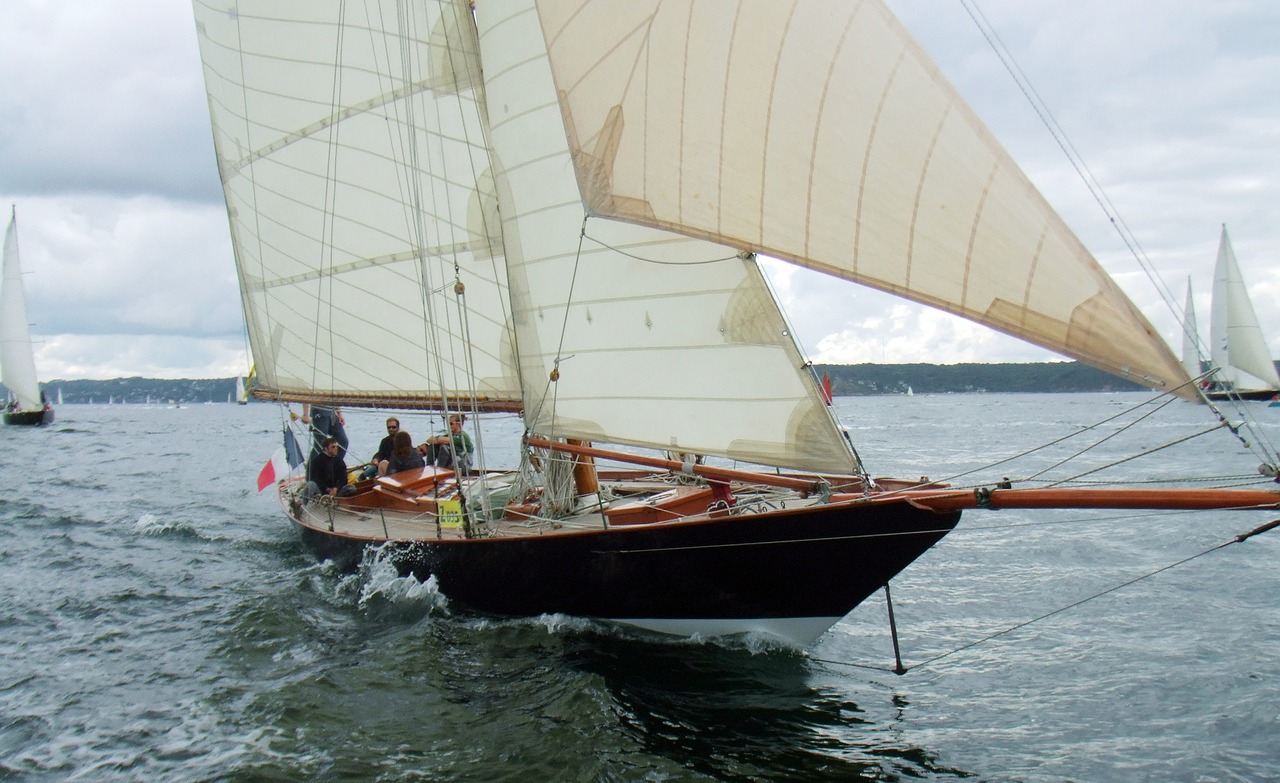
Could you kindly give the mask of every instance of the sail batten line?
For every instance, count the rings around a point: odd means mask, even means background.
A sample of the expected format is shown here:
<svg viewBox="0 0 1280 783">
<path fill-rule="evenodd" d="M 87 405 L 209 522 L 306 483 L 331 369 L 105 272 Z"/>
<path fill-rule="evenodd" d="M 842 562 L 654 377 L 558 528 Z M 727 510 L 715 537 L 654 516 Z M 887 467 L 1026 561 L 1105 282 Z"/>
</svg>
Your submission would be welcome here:
<svg viewBox="0 0 1280 783">
<path fill-rule="evenodd" d="M 816 175 L 816 164 L 819 159 L 819 141 L 824 126 L 822 121 L 826 114 L 828 95 L 834 80 L 833 75 L 846 50 L 848 39 L 855 22 L 864 7 L 865 0 L 858 0 L 857 7 L 847 20 L 833 55 L 829 62 L 826 76 L 818 103 L 817 115 L 818 120 L 814 125 L 809 153 L 809 178 L 806 190 L 805 217 L 805 224 L 809 229 L 805 234 L 804 254 L 808 255 L 810 251 L 811 236 L 814 225 L 813 210 L 816 189 L 814 179 Z"/>
<path fill-rule="evenodd" d="M 1023 298 L 1024 308 L 1020 314 L 1018 325 L 1020 329 L 1025 328 L 1030 309 L 1029 305 L 1040 264 L 1042 252 L 1048 235 L 1049 228 L 1047 224 L 1041 226 L 1041 231 L 1032 257 L 1023 290 Z"/>
<path fill-rule="evenodd" d="M 919 230 L 920 212 L 925 188 L 929 184 L 930 166 L 940 138 L 946 126 L 950 113 L 949 107 L 944 107 L 937 121 L 918 173 L 905 251 L 901 273 L 904 287 L 910 290 L 916 250 L 916 242 Z M 961 274 L 967 281 L 971 249 L 964 259 Z M 960 298 L 962 307 L 965 297 L 964 292 Z M 967 290 L 967 285 L 962 285 L 962 290 Z"/>
<path fill-rule="evenodd" d="M 426 249 L 422 252 L 408 251 L 360 260 L 285 277 L 274 278 L 270 281 L 260 280 L 250 285 L 250 290 L 261 291 L 283 286 L 296 285 L 323 277 L 330 278 L 339 278 L 346 274 L 374 267 L 384 268 L 394 273 L 390 265 L 399 262 L 417 261 L 423 256 L 445 258 L 449 252 L 470 252 L 476 248 L 472 243 L 466 242 L 453 245 Z"/>
<path fill-rule="evenodd" d="M 726 136 L 728 124 L 724 119 L 730 116 L 728 109 L 730 94 L 730 89 L 722 89 L 721 94 L 721 104 L 718 150 L 723 151 L 726 147 Z M 726 59 L 731 68 L 734 61 L 734 54 L 738 39 L 736 32 L 739 28 L 739 22 L 743 11 L 742 4 L 735 7 L 734 16 L 729 28 L 732 32 L 728 35 L 728 50 Z M 722 205 L 725 201 L 726 179 L 724 175 L 725 155 L 719 154 L 717 163 L 720 168 L 720 175 L 717 179 L 717 203 Z M 721 234 L 725 233 L 723 213 L 717 210 L 716 217 L 716 233 Z M 687 60 L 685 68 L 687 79 L 690 65 Z M 683 176 L 680 181 L 683 186 L 684 181 Z"/>
<path fill-rule="evenodd" d="M 361 394 L 337 391 L 326 395 L 326 401 L 334 405 L 349 407 L 418 410 L 433 412 L 443 412 L 456 409 L 449 406 L 447 400 L 418 393 L 399 395 L 373 392 Z M 307 388 L 272 387 L 258 386 L 251 392 L 251 396 L 261 400 L 287 402 L 313 402 L 316 397 L 316 390 Z M 483 412 L 520 413 L 523 408 L 520 400 L 479 393 L 476 397 L 478 411 Z"/>
<path fill-rule="evenodd" d="M 366 149 L 352 147 L 336 139 L 331 146 L 376 159 L 402 166 L 404 161 L 376 152 L 372 152 Z M 357 180 L 346 180 L 338 179 L 339 184 L 379 199 L 394 201 L 386 193 L 368 188 Z M 316 176 L 312 171 L 277 158 L 266 158 L 273 165 L 291 172 L 307 176 Z M 466 183 L 449 181 L 433 172 L 414 168 L 410 173 L 417 175 L 424 175 L 447 187 L 463 187 Z M 281 198 L 289 200 L 302 206 L 307 206 L 307 202 L 291 196 L 287 193 L 264 187 L 263 189 Z M 458 138 L 443 134 L 422 134 L 456 143 L 467 143 L 465 139 Z M 224 184 L 232 184 L 232 176 L 224 177 Z M 242 177 L 242 169 L 233 173 L 235 177 Z M 403 126 L 404 122 L 397 120 L 396 125 Z"/>
<path fill-rule="evenodd" d="M 780 86 L 778 78 L 783 56 L 787 48 L 790 30 L 799 5 L 798 0 L 793 0 L 784 25 L 778 36 L 772 72 L 773 77 L 768 87 L 768 97 L 765 102 L 760 144 L 762 149 L 767 151 L 770 147 L 770 132 L 772 128 L 774 116 L 774 106 Z M 764 244 L 764 231 L 767 224 L 766 211 L 769 200 L 766 195 L 770 192 L 768 185 L 769 167 L 766 163 L 770 157 L 766 154 L 761 156 L 760 173 L 760 184 L 757 219 L 759 233 L 756 238 L 759 243 Z M 814 174 L 813 167 L 811 165 L 808 177 L 811 190 Z"/>
<path fill-rule="evenodd" d="M 999 172 L 999 163 L 993 161 L 976 203 L 970 225 L 969 237 L 961 270 L 963 279 L 959 304 L 965 309 L 969 308 L 970 284 L 975 262 L 975 250 L 980 231 L 983 226 L 983 216 L 993 184 Z M 1017 308 L 1019 312 L 1019 328 L 1025 327 L 1026 311 L 1024 298 L 1023 307 Z M 1028 274 L 1029 281 L 1032 276 Z"/>
<path fill-rule="evenodd" d="M 690 3 L 684 22 L 682 45 L 686 72 L 690 63 L 689 55 L 693 40 L 693 28 L 694 4 Z M 682 211 L 688 207 L 684 180 L 681 173 L 676 182 L 678 204 Z M 690 79 L 681 79 L 679 86 L 679 105 L 686 106 L 689 100 Z M 685 147 L 682 143 L 676 150 L 680 173 L 684 170 Z M 679 131 L 682 138 L 685 134 L 687 112 L 681 111 Z M 648 75 L 652 73 L 651 67 L 645 81 L 646 95 L 652 87 L 651 79 Z M 646 169 L 650 154 L 647 147 L 643 153 Z M 652 65 L 649 61 L 653 57 L 651 49 L 646 55 L 646 65 Z"/>
<path fill-rule="evenodd" d="M 867 189 L 873 151 L 877 147 L 881 126 L 881 119 L 902 67 L 907 58 L 908 48 L 904 46 L 899 49 L 898 55 L 882 88 L 872 121 L 870 123 L 860 171 L 856 198 L 852 253 L 849 261 L 851 270 L 856 276 L 861 265 L 861 243 L 864 224 L 863 214 L 866 203 Z"/>
<path fill-rule="evenodd" d="M 343 107 L 329 116 L 303 127 L 251 152 L 240 160 L 229 162 L 228 172 L 232 174 L 291 145 L 326 131 L 357 114 L 371 112 L 384 105 L 402 100 L 416 93 L 430 90 L 431 86 L 427 84 L 412 85 L 354 106 Z"/>
</svg>

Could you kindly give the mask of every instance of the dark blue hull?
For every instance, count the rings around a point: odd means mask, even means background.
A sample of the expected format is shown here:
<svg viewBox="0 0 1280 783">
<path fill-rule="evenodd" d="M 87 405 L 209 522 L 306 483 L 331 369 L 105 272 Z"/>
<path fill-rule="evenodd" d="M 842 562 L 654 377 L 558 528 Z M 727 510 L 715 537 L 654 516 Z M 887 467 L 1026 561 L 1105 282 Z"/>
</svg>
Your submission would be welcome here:
<svg viewBox="0 0 1280 783">
<path fill-rule="evenodd" d="M 54 420 L 54 411 L 50 408 L 42 410 L 9 412 L 4 412 L 4 424 L 14 426 L 38 426 L 52 424 Z"/>
<path fill-rule="evenodd" d="M 700 521 L 526 536 L 391 542 L 386 552 L 401 574 L 424 580 L 433 575 L 449 600 L 482 613 L 509 616 L 534 616 L 553 613 L 612 620 L 741 620 L 843 617 L 936 543 L 958 523 L 960 512 L 938 514 L 901 501 L 833 504 Z M 298 523 L 304 542 L 320 557 L 354 568 L 367 545 L 384 543 L 337 535 Z"/>
</svg>

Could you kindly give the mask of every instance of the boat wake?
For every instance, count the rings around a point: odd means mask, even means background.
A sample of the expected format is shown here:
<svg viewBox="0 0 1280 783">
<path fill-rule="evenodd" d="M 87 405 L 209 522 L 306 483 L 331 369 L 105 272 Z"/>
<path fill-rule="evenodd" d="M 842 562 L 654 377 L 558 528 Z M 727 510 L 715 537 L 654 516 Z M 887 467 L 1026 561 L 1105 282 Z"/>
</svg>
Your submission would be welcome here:
<svg viewBox="0 0 1280 783">
<path fill-rule="evenodd" d="M 357 595 L 356 603 L 358 610 L 378 616 L 391 615 L 402 617 L 407 613 L 415 616 L 449 614 L 448 598 L 440 592 L 437 580 L 433 575 L 423 582 L 412 575 L 400 576 L 394 564 L 385 556 L 384 547 L 370 548 L 365 551 L 363 560 L 355 573 L 345 578 Z"/>
<path fill-rule="evenodd" d="M 176 535 L 195 539 L 218 540 L 203 535 L 188 523 L 161 518 L 149 513 L 144 513 L 134 522 L 133 530 L 135 534 L 146 536 L 155 536 Z"/>
</svg>

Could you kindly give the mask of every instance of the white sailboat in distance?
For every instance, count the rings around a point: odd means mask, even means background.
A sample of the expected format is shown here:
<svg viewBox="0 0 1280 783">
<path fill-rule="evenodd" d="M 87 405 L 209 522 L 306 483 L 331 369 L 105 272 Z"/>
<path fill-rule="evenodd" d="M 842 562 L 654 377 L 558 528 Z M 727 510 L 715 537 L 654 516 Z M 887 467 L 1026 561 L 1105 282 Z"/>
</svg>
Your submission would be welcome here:
<svg viewBox="0 0 1280 783">
<path fill-rule="evenodd" d="M 1210 361 L 1216 372 L 1209 378 L 1213 383 L 1206 392 L 1210 399 L 1269 400 L 1280 392 L 1280 377 L 1273 362 L 1226 229 L 1224 224 L 1221 234 L 1213 282 L 1210 325 Z"/>
<path fill-rule="evenodd" d="M 4 423 L 11 425 L 40 425 L 53 423 L 55 410 L 46 401 L 38 381 L 28 320 L 19 251 L 15 206 L 6 231 L 3 254 L 3 280 L 0 284 L 0 380 L 9 391 L 11 398 L 3 413 Z"/>
</svg>

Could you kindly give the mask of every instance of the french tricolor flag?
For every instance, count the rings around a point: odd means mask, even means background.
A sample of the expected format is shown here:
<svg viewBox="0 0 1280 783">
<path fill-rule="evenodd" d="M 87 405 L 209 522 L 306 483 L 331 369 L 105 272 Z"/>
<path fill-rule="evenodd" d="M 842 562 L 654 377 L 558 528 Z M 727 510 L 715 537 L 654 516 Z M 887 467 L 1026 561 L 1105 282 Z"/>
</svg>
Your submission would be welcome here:
<svg viewBox="0 0 1280 783">
<path fill-rule="evenodd" d="M 257 482 L 257 488 L 259 492 L 272 485 L 289 474 L 292 470 L 302 464 L 304 459 L 301 449 L 293 432 L 286 426 L 284 430 L 284 444 L 273 453 L 258 475 Z"/>
</svg>

